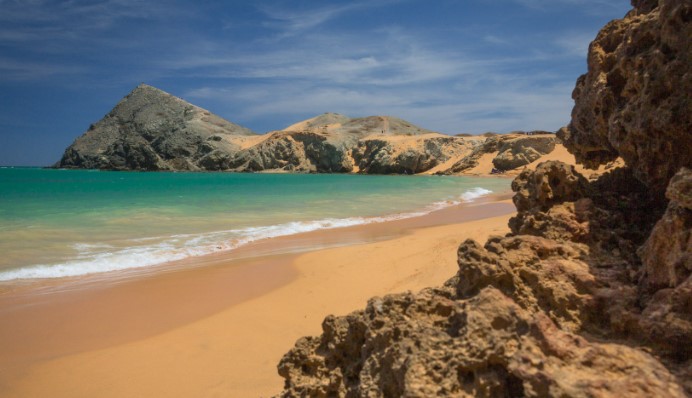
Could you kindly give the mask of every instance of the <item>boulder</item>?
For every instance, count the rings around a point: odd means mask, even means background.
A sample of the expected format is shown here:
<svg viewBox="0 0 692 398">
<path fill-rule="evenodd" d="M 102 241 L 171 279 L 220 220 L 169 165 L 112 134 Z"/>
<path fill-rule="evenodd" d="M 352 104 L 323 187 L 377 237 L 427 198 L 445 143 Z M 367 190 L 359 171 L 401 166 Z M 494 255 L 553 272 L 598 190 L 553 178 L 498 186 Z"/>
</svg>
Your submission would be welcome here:
<svg viewBox="0 0 692 398">
<path fill-rule="evenodd" d="M 512 182 L 512 188 L 516 193 L 512 199 L 519 213 L 510 219 L 509 225 L 513 233 L 518 234 L 543 236 L 552 239 L 582 241 L 588 233 L 587 215 L 591 208 L 591 202 L 586 197 L 589 189 L 587 180 L 575 171 L 574 166 L 555 161 L 539 163 L 535 171 L 525 170 Z"/>
</svg>

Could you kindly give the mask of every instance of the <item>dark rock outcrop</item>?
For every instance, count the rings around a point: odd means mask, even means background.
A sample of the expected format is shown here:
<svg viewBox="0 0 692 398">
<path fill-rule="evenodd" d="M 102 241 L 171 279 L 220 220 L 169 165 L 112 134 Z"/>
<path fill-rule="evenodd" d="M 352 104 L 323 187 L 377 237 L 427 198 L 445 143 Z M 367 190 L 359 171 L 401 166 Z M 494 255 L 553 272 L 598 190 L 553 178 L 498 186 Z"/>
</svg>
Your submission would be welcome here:
<svg viewBox="0 0 692 398">
<path fill-rule="evenodd" d="M 62 158 L 55 166 L 63 168 L 77 168 L 123 170 L 196 170 L 203 169 L 208 160 L 203 160 L 208 154 L 218 150 L 230 154 L 239 148 L 233 141 L 233 137 L 253 135 L 252 131 L 224 120 L 209 112 L 153 87 L 142 84 L 121 100 L 111 112 L 98 122 L 94 124 L 67 149 Z"/>
<path fill-rule="evenodd" d="M 446 161 L 456 153 L 466 151 L 470 144 L 464 140 L 454 137 L 425 137 L 415 140 L 412 145 L 400 146 L 394 141 L 382 138 L 363 139 L 359 141 L 358 147 L 353 150 L 353 158 L 357 162 L 361 172 L 371 174 L 413 174 L 425 172 Z"/>
<path fill-rule="evenodd" d="M 341 317 L 330 316 L 324 321 L 322 336 L 301 338 L 279 363 L 279 374 L 286 379 L 282 396 L 326 397 L 451 396 L 592 396 L 681 397 L 692 395 L 692 173 L 685 167 L 690 145 L 666 154 L 663 137 L 678 143 L 689 143 L 690 119 L 667 119 L 665 107 L 642 106 L 642 99 L 652 100 L 647 93 L 661 81 L 681 83 L 670 87 L 665 104 L 682 104 L 689 91 L 682 82 L 689 78 L 689 63 L 679 68 L 681 42 L 689 41 L 690 3 L 676 0 L 644 1 L 634 1 L 635 9 L 622 20 L 608 24 L 591 47 L 589 73 L 578 81 L 577 100 L 569 144 L 582 160 L 593 165 L 622 154 L 630 167 L 613 170 L 590 182 L 568 165 L 557 162 L 540 163 L 534 171 L 524 170 L 512 183 L 517 214 L 510 223 L 512 234 L 492 237 L 483 245 L 469 239 L 458 246 L 459 273 L 441 287 L 371 299 L 366 309 Z M 626 77 L 623 90 L 630 86 L 630 76 L 621 69 L 620 76 L 601 76 L 598 81 L 605 96 L 597 100 L 589 79 L 605 64 L 591 62 L 600 45 L 611 57 L 608 68 L 664 50 L 660 43 L 676 44 L 675 56 L 653 64 L 642 61 L 633 82 L 646 75 L 654 81 L 642 85 L 642 96 L 623 95 L 614 102 L 612 90 L 620 77 Z M 635 124 L 619 119 L 629 107 L 640 110 Z M 665 135 L 648 133 L 658 122 Z M 580 90 L 590 91 L 591 105 L 581 97 Z M 651 170 L 656 161 L 662 161 L 661 171 Z M 587 115 L 595 116 L 590 126 Z"/>
<path fill-rule="evenodd" d="M 692 135 L 689 130 L 692 123 L 692 105 L 689 94 L 692 90 L 692 43 L 691 4 L 688 0 L 662 1 L 634 1 L 635 7 L 625 18 L 611 22 L 603 28 L 590 46 L 588 56 L 588 73 L 579 78 L 573 94 L 575 101 L 569 132 L 561 134 L 565 145 L 575 156 L 578 162 L 593 168 L 612 160 L 619 156 L 634 170 L 636 176 L 662 197 L 669 179 L 682 167 L 692 167 Z"/>
<path fill-rule="evenodd" d="M 290 126 L 286 130 L 267 133 L 267 138 L 254 146 L 244 149 L 229 157 L 227 162 L 223 163 L 225 169 L 235 171 L 281 170 L 295 172 L 341 173 L 353 171 L 355 165 L 360 165 L 360 172 L 381 174 L 416 173 L 427 170 L 435 165 L 450 152 L 449 148 L 463 145 L 463 140 L 437 134 L 433 137 L 428 137 L 433 133 L 397 118 L 381 116 L 351 118 L 333 113 L 327 113 Z M 406 140 L 405 148 L 401 150 L 391 143 L 397 141 Z"/>
<path fill-rule="evenodd" d="M 645 290 L 649 292 L 654 292 L 664 289 L 676 289 L 684 283 L 689 283 L 692 272 L 692 171 L 688 169 L 683 169 L 672 178 L 667 190 L 666 195 L 670 201 L 664 215 L 656 224 L 646 243 L 641 248 L 639 254 L 644 265 L 643 274 L 640 282 Z M 692 310 L 687 312 L 692 314 Z"/>
<path fill-rule="evenodd" d="M 326 136 L 310 132 L 275 132 L 268 138 L 257 145 L 237 153 L 227 165 L 227 169 L 239 171 L 283 170 L 297 172 L 349 172 L 353 170 L 353 165 L 348 153 L 349 149 L 340 143 L 332 141 Z"/>
</svg>

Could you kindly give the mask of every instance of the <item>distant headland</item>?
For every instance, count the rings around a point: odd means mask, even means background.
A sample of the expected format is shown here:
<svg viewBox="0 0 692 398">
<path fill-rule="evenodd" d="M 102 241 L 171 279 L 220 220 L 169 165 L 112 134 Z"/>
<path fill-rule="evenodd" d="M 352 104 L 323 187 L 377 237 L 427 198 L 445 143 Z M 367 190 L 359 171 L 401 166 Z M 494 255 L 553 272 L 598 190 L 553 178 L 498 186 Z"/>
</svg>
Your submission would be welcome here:
<svg viewBox="0 0 692 398">
<path fill-rule="evenodd" d="M 101 120 L 93 124 L 65 150 L 64 155 L 53 167 L 112 170 L 171 171 L 294 172 L 298 173 L 445 174 L 482 175 L 517 171 L 555 151 L 563 155 L 568 155 L 553 133 L 544 131 L 516 132 L 505 134 L 486 133 L 480 136 L 461 135 L 451 136 L 422 128 L 399 118 L 388 116 L 374 116 L 354 118 L 335 113 L 326 113 L 265 134 L 258 134 L 152 86 L 141 84 L 126 96 Z"/>
</svg>

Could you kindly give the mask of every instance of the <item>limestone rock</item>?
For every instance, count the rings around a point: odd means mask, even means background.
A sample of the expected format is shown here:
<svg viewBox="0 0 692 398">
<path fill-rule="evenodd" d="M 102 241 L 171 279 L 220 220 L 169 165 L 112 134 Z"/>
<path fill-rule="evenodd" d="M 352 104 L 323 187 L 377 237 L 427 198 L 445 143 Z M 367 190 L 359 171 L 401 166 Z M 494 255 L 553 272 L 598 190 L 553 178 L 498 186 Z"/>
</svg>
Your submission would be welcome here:
<svg viewBox="0 0 692 398">
<path fill-rule="evenodd" d="M 417 397 L 440 396 L 463 397 L 528 396 L 659 396 L 682 397 L 683 393 L 675 378 L 656 359 L 641 351 L 622 345 L 596 343 L 558 329 L 552 321 L 543 315 L 533 316 L 495 288 L 487 287 L 470 299 L 455 299 L 452 292 L 442 289 L 427 289 L 418 294 L 403 294 L 371 299 L 365 310 L 343 317 L 327 317 L 323 324 L 323 335 L 319 338 L 303 338 L 279 363 L 279 372 L 287 381 L 281 397 L 395 397 L 406 396 Z"/>
<path fill-rule="evenodd" d="M 503 142 L 498 146 L 499 153 L 493 160 L 493 164 L 497 169 L 504 170 L 509 170 L 519 168 L 535 161 L 554 150 L 555 146 L 555 137 L 551 135 L 543 135 L 541 136 L 527 136 L 511 139 Z"/>
<path fill-rule="evenodd" d="M 372 299 L 365 310 L 345 317 L 327 317 L 322 337 L 301 339 L 279 364 L 279 373 L 287 380 L 283 396 L 673 396 L 684 397 L 688 372 L 692 335 L 689 306 L 692 301 L 692 279 L 686 279 L 676 290 L 664 289 L 645 297 L 637 286 L 636 257 L 621 254 L 644 242 L 646 232 L 638 233 L 636 225 L 650 230 L 652 225 L 628 214 L 642 211 L 640 196 L 648 193 L 644 185 L 631 192 L 633 177 L 621 172 L 590 184 L 566 165 L 547 161 L 534 172 L 521 173 L 514 185 L 520 218 L 544 208 L 545 226 L 532 234 L 490 238 L 484 247 L 470 239 L 461 244 L 458 251 L 459 273 L 440 288 L 428 289 L 418 294 L 404 294 Z M 579 240 L 570 235 L 564 225 L 579 225 L 582 230 Z M 650 346 L 664 362 L 632 346 Z M 629 190 L 633 200 L 621 202 L 621 193 Z M 609 186 L 613 192 L 592 194 Z M 555 214 L 559 209 L 573 209 Z"/>
<path fill-rule="evenodd" d="M 486 154 L 497 153 L 493 159 L 493 166 L 500 171 L 507 171 L 517 169 L 535 161 L 554 150 L 557 139 L 553 134 L 542 131 L 523 132 L 517 131 L 505 135 L 491 134 L 487 135 L 485 140 L 479 141 L 469 141 L 470 151 L 452 165 L 444 170 L 438 171 L 437 174 L 451 175 L 461 173 L 478 166 L 480 157 Z"/>
<path fill-rule="evenodd" d="M 492 237 L 483 245 L 469 239 L 458 246 L 458 274 L 438 288 L 371 299 L 366 309 L 343 317 L 327 317 L 320 337 L 301 338 L 279 363 L 279 372 L 286 380 L 282 396 L 344 397 L 439 396 L 526 396 L 675 397 L 692 396 L 692 293 L 691 238 L 692 171 L 680 167 L 689 165 L 690 148 L 689 73 L 690 2 L 679 0 L 634 0 L 635 9 L 622 20 L 607 24 L 590 48 L 588 74 L 579 79 L 575 92 L 576 104 L 571 127 L 559 133 L 579 159 L 592 166 L 622 155 L 629 167 L 614 169 L 589 182 L 572 167 L 558 162 L 546 162 L 521 173 L 512 184 L 518 214 L 511 222 L 512 234 Z M 502 137 L 473 153 L 503 145 Z"/>
<path fill-rule="evenodd" d="M 224 165 L 226 170 L 241 171 L 279 170 L 295 172 L 353 172 L 355 164 L 360 166 L 360 172 L 384 174 L 393 173 L 415 173 L 427 170 L 445 157 L 448 151 L 441 149 L 463 141 L 459 139 L 443 136 L 418 127 L 401 119 L 385 116 L 373 116 L 361 118 L 353 118 L 333 113 L 327 113 L 289 126 L 286 130 L 267 133 L 267 138 L 257 144 L 239 151 L 228 158 Z"/>
<path fill-rule="evenodd" d="M 339 128 L 350 121 L 352 121 L 350 117 L 336 113 L 328 112 L 312 118 L 299 122 L 293 124 L 283 129 L 283 131 L 310 132 L 324 132 Z"/>
<path fill-rule="evenodd" d="M 488 135 L 484 141 L 478 142 L 472 142 L 472 147 L 470 152 L 446 170 L 440 172 L 437 174 L 445 174 L 447 175 L 460 173 L 472 168 L 476 167 L 481 156 L 487 153 L 497 152 L 498 146 L 503 139 L 509 139 L 509 137 L 500 136 L 493 133 L 492 135 Z"/>
<path fill-rule="evenodd" d="M 68 147 L 56 167 L 122 170 L 199 170 L 248 172 L 265 171 L 314 172 L 323 173 L 352 172 L 356 163 L 363 163 L 361 170 L 368 173 L 416 173 L 428 170 L 467 146 L 463 139 L 441 135 L 416 126 L 402 119 L 386 116 L 372 116 L 360 118 L 350 118 L 344 115 L 328 113 L 291 125 L 285 130 L 269 132 L 264 136 L 258 136 L 246 129 L 226 121 L 206 111 L 151 86 L 140 85 L 117 105 L 111 112 Z M 353 156 L 358 158 L 354 164 Z"/>
<path fill-rule="evenodd" d="M 641 249 L 640 254 L 644 266 L 644 270 L 641 282 L 644 288 L 651 291 L 668 288 L 676 288 L 690 278 L 692 274 L 692 170 L 684 169 L 673 177 L 667 191 L 667 196 L 670 202 L 665 213 L 655 226 L 650 236 Z"/>
<path fill-rule="evenodd" d="M 233 152 L 238 149 L 233 140 L 236 136 L 254 135 L 250 130 L 226 121 L 209 112 L 153 87 L 142 84 L 121 100 L 111 112 L 98 122 L 94 124 L 66 150 L 62 158 L 55 166 L 63 168 L 79 168 L 125 170 L 199 170 L 209 163 L 209 159 L 200 162 L 208 153 L 216 151 Z"/>
<path fill-rule="evenodd" d="M 588 57 L 588 73 L 579 78 L 573 96 L 575 103 L 569 132 L 561 132 L 565 145 L 576 156 L 577 160 L 592 168 L 621 156 L 634 171 L 636 176 L 662 197 L 669 180 L 681 167 L 692 167 L 692 135 L 689 130 L 692 123 L 692 104 L 688 98 L 692 89 L 692 40 L 691 3 L 687 0 L 642 1 L 634 1 L 635 8 L 622 19 L 613 21 L 606 25 L 590 45 Z"/>
<path fill-rule="evenodd" d="M 367 138 L 359 141 L 358 146 L 353 152 L 353 156 L 358 165 L 361 172 L 372 174 L 414 174 L 424 172 L 447 160 L 455 153 L 466 151 L 469 146 L 467 142 L 460 138 L 455 137 L 435 136 L 426 135 L 415 139 L 408 139 L 405 144 L 398 140 L 393 140 L 386 138 Z"/>
<path fill-rule="evenodd" d="M 271 133 L 269 137 L 257 145 L 237 153 L 228 163 L 227 168 L 231 170 L 242 171 L 280 170 L 299 172 L 349 172 L 353 170 L 353 165 L 348 155 L 348 148 L 333 142 L 322 134 L 307 132 L 279 132 Z"/>
<path fill-rule="evenodd" d="M 573 166 L 557 161 L 550 161 L 539 164 L 535 170 L 527 170 L 521 173 L 512 183 L 512 190 L 517 192 L 513 199 L 515 205 L 520 212 L 536 207 L 546 210 L 556 203 L 575 200 L 585 196 L 588 182 L 584 177 L 576 172 Z"/>
<path fill-rule="evenodd" d="M 512 183 L 512 189 L 517 193 L 512 197 L 519 214 L 510 219 L 509 225 L 513 233 L 543 236 L 551 239 L 583 241 L 590 230 L 587 221 L 588 214 L 591 209 L 591 203 L 589 199 L 585 199 L 588 189 L 588 181 L 576 172 L 573 166 L 554 161 L 550 161 L 539 164 L 535 171 L 524 170 Z"/>
<path fill-rule="evenodd" d="M 459 163 L 441 174 L 454 173 L 477 164 L 477 158 L 489 151 L 497 151 L 502 142 L 505 162 L 520 164 L 531 161 L 548 150 L 547 146 L 553 139 L 522 135 L 490 136 L 483 142 L 439 134 L 392 116 L 373 116 L 354 118 L 334 113 L 326 113 L 294 124 L 283 130 L 269 132 L 261 136 L 153 87 L 142 84 L 125 97 L 113 110 L 66 149 L 62 158 L 54 167 L 118 170 L 193 170 L 250 172 L 267 171 L 280 171 L 310 173 L 336 173 L 357 172 L 375 174 L 413 174 L 425 172 L 453 158 L 463 158 Z"/>
</svg>

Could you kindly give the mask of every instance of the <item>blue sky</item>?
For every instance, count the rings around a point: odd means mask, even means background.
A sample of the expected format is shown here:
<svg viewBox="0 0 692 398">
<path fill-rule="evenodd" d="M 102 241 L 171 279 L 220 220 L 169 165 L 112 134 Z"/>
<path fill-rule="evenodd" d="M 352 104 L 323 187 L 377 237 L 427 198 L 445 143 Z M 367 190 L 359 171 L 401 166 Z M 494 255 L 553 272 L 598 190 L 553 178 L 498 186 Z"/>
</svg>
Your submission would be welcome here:
<svg viewBox="0 0 692 398">
<path fill-rule="evenodd" d="M 422 127 L 446 133 L 546 129 L 555 130 L 568 122 L 572 105 L 571 94 L 576 78 L 586 70 L 586 47 L 606 21 L 623 16 L 631 8 L 627 0 L 379 0 L 331 1 L 325 0 L 191 1 L 173 0 L 0 0 L 0 165 L 49 165 L 58 160 L 66 147 L 141 82 L 149 83 L 261 134 L 325 112 L 339 112 L 350 116 L 389 115 L 404 118 Z"/>
</svg>

